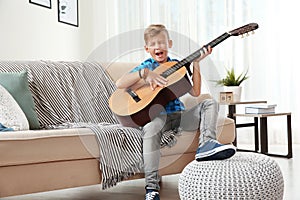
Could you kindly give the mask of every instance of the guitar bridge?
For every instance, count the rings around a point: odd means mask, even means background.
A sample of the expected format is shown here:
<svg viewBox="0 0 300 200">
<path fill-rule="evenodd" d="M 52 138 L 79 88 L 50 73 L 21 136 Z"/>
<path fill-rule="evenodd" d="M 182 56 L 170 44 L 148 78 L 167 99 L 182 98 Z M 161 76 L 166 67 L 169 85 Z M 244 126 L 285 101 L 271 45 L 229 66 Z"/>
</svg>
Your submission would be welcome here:
<svg viewBox="0 0 300 200">
<path fill-rule="evenodd" d="M 137 94 L 131 89 L 130 88 L 126 90 L 129 95 L 133 98 L 135 102 L 139 102 L 141 100 Z"/>
</svg>

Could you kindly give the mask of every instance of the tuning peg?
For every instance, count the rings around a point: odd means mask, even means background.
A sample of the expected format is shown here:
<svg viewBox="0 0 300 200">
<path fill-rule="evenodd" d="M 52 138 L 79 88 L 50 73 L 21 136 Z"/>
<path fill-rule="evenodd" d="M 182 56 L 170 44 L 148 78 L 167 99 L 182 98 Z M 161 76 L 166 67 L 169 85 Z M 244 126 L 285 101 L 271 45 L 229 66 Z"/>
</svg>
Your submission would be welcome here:
<svg viewBox="0 0 300 200">
<path fill-rule="evenodd" d="M 252 34 L 255 34 L 255 31 L 253 29 Z"/>
<path fill-rule="evenodd" d="M 241 38 L 244 38 L 244 34 L 241 34 Z"/>
<path fill-rule="evenodd" d="M 249 36 L 249 32 L 247 32 L 246 34 L 247 38 Z"/>
</svg>

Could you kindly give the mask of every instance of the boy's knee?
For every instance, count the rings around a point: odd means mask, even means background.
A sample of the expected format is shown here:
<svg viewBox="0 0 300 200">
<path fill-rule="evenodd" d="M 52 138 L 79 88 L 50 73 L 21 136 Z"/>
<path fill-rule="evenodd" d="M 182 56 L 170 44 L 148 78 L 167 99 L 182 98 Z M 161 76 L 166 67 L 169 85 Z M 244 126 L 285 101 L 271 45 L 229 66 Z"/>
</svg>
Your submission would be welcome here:
<svg viewBox="0 0 300 200">
<path fill-rule="evenodd" d="M 156 118 L 152 121 L 146 124 L 143 128 L 143 138 L 147 138 L 159 135 L 160 131 L 163 129 L 165 122 L 164 120 Z"/>
<path fill-rule="evenodd" d="M 207 106 L 219 107 L 218 106 L 219 104 L 218 103 L 215 99 L 211 98 L 213 99 L 206 99 L 202 101 L 204 102 L 201 102 Z"/>
<path fill-rule="evenodd" d="M 202 104 L 201 108 L 205 110 L 209 109 L 210 110 L 215 110 L 217 113 L 219 110 L 219 103 L 214 99 L 206 99 L 202 101 L 201 104 Z"/>
</svg>

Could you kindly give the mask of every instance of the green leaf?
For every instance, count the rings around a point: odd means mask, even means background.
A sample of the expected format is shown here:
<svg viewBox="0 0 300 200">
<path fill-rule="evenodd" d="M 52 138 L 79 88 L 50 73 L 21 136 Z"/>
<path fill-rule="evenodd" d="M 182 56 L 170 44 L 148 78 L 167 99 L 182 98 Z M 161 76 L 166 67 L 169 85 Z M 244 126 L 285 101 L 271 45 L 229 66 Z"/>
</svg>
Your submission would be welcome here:
<svg viewBox="0 0 300 200">
<path fill-rule="evenodd" d="M 234 69 L 234 68 L 229 69 L 231 70 L 227 69 L 226 77 L 220 80 L 213 81 L 218 85 L 225 86 L 239 86 L 241 83 L 249 78 L 249 76 L 247 76 L 248 72 L 248 69 L 243 75 L 243 73 L 236 77 L 236 75 Z"/>
</svg>

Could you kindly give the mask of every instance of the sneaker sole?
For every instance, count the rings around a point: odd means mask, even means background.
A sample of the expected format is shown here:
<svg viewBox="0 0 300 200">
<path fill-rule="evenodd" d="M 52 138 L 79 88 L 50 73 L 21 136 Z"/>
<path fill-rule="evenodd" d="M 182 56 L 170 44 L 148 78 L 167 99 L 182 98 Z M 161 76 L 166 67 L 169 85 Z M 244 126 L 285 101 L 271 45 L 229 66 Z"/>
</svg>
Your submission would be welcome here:
<svg viewBox="0 0 300 200">
<path fill-rule="evenodd" d="M 196 158 L 197 161 L 202 161 L 217 160 L 221 160 L 226 159 L 231 157 L 235 154 L 236 150 L 234 146 L 227 147 L 229 146 L 227 145 L 220 147 L 209 152 L 203 155 L 204 154 L 196 154 L 195 158 Z"/>
</svg>

